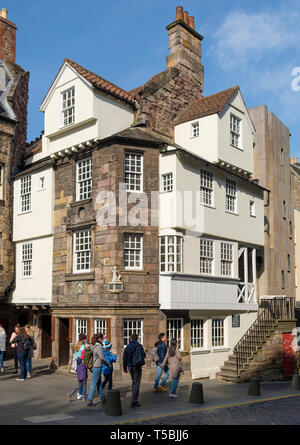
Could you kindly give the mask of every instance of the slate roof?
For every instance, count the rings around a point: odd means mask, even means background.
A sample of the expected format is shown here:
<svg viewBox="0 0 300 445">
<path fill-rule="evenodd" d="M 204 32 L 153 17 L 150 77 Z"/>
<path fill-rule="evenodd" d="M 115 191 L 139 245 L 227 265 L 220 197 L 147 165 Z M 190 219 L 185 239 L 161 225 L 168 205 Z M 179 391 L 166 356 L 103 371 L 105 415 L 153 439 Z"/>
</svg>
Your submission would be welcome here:
<svg viewBox="0 0 300 445">
<path fill-rule="evenodd" d="M 174 120 L 174 124 L 177 125 L 188 121 L 218 113 L 222 111 L 233 96 L 238 92 L 240 87 L 236 86 L 231 88 L 209 96 L 200 98 L 193 102 L 189 105 L 181 112 L 178 115 Z"/>
</svg>

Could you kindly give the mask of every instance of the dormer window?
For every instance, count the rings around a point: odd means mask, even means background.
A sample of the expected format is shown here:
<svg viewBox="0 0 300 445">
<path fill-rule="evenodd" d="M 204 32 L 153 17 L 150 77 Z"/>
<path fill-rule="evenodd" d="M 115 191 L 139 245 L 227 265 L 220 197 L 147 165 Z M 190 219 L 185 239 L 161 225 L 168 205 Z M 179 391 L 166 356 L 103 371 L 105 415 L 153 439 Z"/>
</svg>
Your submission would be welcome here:
<svg viewBox="0 0 300 445">
<path fill-rule="evenodd" d="M 75 91 L 74 87 L 72 87 L 62 93 L 62 118 L 63 126 L 66 126 L 74 123 L 75 121 Z"/>
<path fill-rule="evenodd" d="M 241 119 L 240 119 L 236 116 L 232 114 L 230 116 L 230 135 L 231 145 L 237 148 L 240 148 L 240 125 Z"/>
<path fill-rule="evenodd" d="M 195 122 L 194 121 L 191 125 L 191 129 L 192 137 L 198 137 L 199 135 L 199 121 Z"/>
</svg>

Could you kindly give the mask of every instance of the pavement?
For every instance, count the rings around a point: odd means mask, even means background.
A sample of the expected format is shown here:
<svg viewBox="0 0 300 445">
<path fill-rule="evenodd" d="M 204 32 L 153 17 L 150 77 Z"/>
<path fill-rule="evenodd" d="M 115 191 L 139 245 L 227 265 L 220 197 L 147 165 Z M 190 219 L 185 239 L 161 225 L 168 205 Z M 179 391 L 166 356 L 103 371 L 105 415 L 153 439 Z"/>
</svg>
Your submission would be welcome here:
<svg viewBox="0 0 300 445">
<path fill-rule="evenodd" d="M 18 382 L 13 372 L 13 361 L 5 362 L 6 374 L 0 376 L 0 425 L 107 425 L 146 424 L 208 424 L 223 424 L 234 421 L 233 413 L 239 413 L 248 412 L 248 418 L 253 409 L 257 410 L 265 409 L 266 419 L 268 410 L 275 410 L 279 416 L 278 420 L 280 423 L 280 413 L 284 404 L 288 407 L 292 405 L 292 412 L 300 413 L 300 391 L 290 389 L 290 382 L 261 382 L 261 396 L 248 396 L 248 384 L 224 382 L 216 380 L 204 379 L 198 380 L 203 384 L 204 404 L 189 404 L 189 397 L 192 381 L 183 380 L 179 383 L 177 399 L 169 398 L 168 392 L 162 393 L 154 393 L 152 382 L 142 381 L 139 400 L 142 406 L 134 408 L 130 407 L 131 395 L 131 383 L 130 378 L 121 382 L 114 382 L 114 389 L 120 390 L 123 415 L 119 417 L 110 417 L 105 415 L 103 407 L 98 398 L 93 399 L 97 406 L 87 407 L 83 401 L 74 400 L 68 403 L 66 396 L 75 386 L 77 381 L 75 374 L 66 374 L 65 370 L 59 370 L 53 373 L 48 370 L 50 360 L 33 360 L 33 377 L 23 382 Z M 295 416 L 292 424 L 300 424 L 299 414 Z M 239 416 L 239 422 L 245 422 L 246 415 Z M 168 389 L 171 381 L 167 385 Z"/>
</svg>

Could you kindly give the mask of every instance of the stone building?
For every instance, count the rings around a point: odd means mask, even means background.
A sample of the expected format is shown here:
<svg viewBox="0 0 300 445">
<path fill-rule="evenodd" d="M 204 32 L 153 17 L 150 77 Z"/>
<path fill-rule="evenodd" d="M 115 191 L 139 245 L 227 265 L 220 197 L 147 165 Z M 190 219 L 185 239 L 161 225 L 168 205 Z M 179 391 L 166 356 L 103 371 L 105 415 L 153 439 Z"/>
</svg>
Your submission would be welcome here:
<svg viewBox="0 0 300 445">
<path fill-rule="evenodd" d="M 295 287 L 296 299 L 298 307 L 300 306 L 300 164 L 297 160 L 297 158 L 291 158 L 291 166 L 290 164 L 291 172 L 291 176 L 293 196 L 294 218 L 294 233 L 295 255 Z"/>
<path fill-rule="evenodd" d="M 0 13 L 0 321 L 7 330 L 11 330 L 14 323 L 19 321 L 20 313 L 8 305 L 10 296 L 15 286 L 15 269 L 14 264 L 15 258 L 14 247 L 12 241 L 13 202 L 12 183 L 12 177 L 22 165 L 26 146 L 27 128 L 27 111 L 28 93 L 29 73 L 23 70 L 16 62 L 16 25 L 7 19 L 7 10 L 3 7 Z"/>
<path fill-rule="evenodd" d="M 290 297 L 295 297 L 295 271 L 294 248 L 294 216 L 290 167 L 290 130 L 264 105 L 248 109 L 256 131 L 256 139 L 254 149 L 254 178 L 258 180 L 260 184 L 270 190 L 269 199 L 265 206 L 265 241 L 264 250 L 260 252 L 259 257 L 260 267 L 258 273 L 258 289 L 260 295 L 286 295 Z"/>
</svg>

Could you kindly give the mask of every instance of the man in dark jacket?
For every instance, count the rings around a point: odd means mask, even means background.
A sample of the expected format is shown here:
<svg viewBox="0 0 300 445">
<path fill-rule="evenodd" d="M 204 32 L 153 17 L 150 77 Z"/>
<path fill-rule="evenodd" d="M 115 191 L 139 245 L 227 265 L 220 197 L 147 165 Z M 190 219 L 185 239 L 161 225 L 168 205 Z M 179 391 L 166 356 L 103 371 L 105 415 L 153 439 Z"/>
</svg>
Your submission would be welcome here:
<svg viewBox="0 0 300 445">
<path fill-rule="evenodd" d="M 155 343 L 154 347 L 157 347 L 157 354 L 160 360 L 156 361 L 157 371 L 156 377 L 154 385 L 154 392 L 159 392 L 168 391 L 165 387 L 166 382 L 170 374 L 170 372 L 168 366 L 168 361 L 166 364 L 164 368 L 162 369 L 160 365 L 163 363 L 165 356 L 167 352 L 166 339 L 167 341 L 165 333 L 161 333 L 158 337 L 159 341 Z M 159 384 L 160 380 L 163 370 L 165 374 L 162 381 L 160 385 Z"/>
<path fill-rule="evenodd" d="M 142 367 L 144 363 L 144 359 L 146 355 L 142 345 L 138 343 L 138 335 L 132 334 L 130 338 L 130 343 L 126 347 L 124 351 L 123 358 L 123 368 L 125 373 L 128 373 L 127 368 L 128 368 L 132 381 L 132 399 L 131 406 L 138 407 L 142 405 L 138 402 L 139 390 L 141 381 L 142 373 Z M 139 354 L 143 361 L 138 365 L 134 364 L 133 359 L 135 352 L 139 348 Z"/>
</svg>

